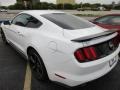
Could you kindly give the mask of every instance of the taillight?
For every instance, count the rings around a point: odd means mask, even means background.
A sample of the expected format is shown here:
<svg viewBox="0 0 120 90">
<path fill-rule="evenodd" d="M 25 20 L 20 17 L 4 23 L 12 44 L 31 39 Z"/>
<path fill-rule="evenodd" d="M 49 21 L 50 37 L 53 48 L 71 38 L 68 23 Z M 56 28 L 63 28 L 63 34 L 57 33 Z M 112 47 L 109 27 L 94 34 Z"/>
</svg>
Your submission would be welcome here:
<svg viewBox="0 0 120 90">
<path fill-rule="evenodd" d="M 75 55 L 76 59 L 81 61 L 84 62 L 85 58 L 85 56 L 84 56 L 82 51 L 81 50 L 77 50 L 75 53 Z"/>
<path fill-rule="evenodd" d="M 76 59 L 80 62 L 87 62 L 96 60 L 104 57 L 111 54 L 112 53 L 118 48 L 119 44 L 119 38 L 117 37 L 115 37 L 105 42 L 97 44 L 92 46 L 81 48 L 75 51 L 74 55 Z"/>
<path fill-rule="evenodd" d="M 92 61 L 96 59 L 97 59 L 97 55 L 96 51 L 94 47 L 87 47 L 79 49 L 74 53 L 74 54 L 76 58 L 79 62 L 85 62 Z"/>
</svg>

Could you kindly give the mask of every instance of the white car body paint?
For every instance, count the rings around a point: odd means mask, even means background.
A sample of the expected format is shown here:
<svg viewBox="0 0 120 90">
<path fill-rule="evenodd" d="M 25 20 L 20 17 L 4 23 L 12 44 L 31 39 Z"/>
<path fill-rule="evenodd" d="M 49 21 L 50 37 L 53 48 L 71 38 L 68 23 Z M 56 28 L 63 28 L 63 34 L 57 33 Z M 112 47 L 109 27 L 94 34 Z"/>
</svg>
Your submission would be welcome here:
<svg viewBox="0 0 120 90">
<path fill-rule="evenodd" d="M 64 12 L 56 11 L 39 11 L 35 10 L 37 11 L 25 11 L 19 14 L 27 14 L 33 16 L 39 20 L 44 24 L 38 28 L 30 28 L 18 26 L 13 24 L 9 25 L 5 25 L 1 24 L 1 26 L 5 34 L 8 41 L 15 45 L 18 49 L 22 51 L 24 55 L 26 55 L 27 58 L 27 48 L 29 47 L 33 47 L 39 54 L 42 58 L 44 63 L 50 80 L 62 83 L 66 85 L 72 86 L 76 86 L 82 84 L 96 79 L 106 74 L 110 71 L 116 66 L 118 59 L 118 54 L 120 50 L 120 46 L 111 54 L 106 56 L 106 57 L 90 62 L 82 63 L 78 62 L 74 56 L 74 53 L 77 49 L 92 45 L 106 41 L 111 39 L 117 35 L 117 33 L 115 33 L 111 35 L 105 36 L 101 38 L 96 38 L 92 40 L 84 42 L 84 43 L 73 42 L 70 40 L 83 37 L 90 35 L 93 35 L 107 31 L 106 29 L 101 28 L 97 26 L 92 27 L 84 29 L 76 30 L 67 30 L 60 27 L 56 25 L 50 21 L 40 16 L 41 15 L 55 13 L 62 13 Z M 116 59 L 116 63 L 111 67 L 109 65 L 109 61 L 115 58 Z M 57 74 L 66 78 L 66 79 L 61 78 L 55 75 L 56 74 Z"/>
</svg>

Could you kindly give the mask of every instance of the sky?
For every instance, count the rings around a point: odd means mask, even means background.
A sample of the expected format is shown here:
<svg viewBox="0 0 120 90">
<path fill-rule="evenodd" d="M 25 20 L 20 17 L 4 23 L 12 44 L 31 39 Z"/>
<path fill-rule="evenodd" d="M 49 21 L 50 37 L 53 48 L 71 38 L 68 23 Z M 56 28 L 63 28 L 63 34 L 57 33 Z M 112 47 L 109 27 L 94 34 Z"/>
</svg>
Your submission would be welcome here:
<svg viewBox="0 0 120 90">
<path fill-rule="evenodd" d="M 115 1 L 117 3 L 119 1 L 120 1 L 120 0 L 81 0 L 76 0 L 77 3 L 83 2 L 84 3 L 96 3 L 109 4 L 113 2 L 111 1 Z M 0 4 L 4 6 L 7 6 L 15 3 L 17 1 L 15 0 L 0 0 Z M 56 0 L 40 0 L 43 1 L 51 2 L 55 3 Z"/>
</svg>

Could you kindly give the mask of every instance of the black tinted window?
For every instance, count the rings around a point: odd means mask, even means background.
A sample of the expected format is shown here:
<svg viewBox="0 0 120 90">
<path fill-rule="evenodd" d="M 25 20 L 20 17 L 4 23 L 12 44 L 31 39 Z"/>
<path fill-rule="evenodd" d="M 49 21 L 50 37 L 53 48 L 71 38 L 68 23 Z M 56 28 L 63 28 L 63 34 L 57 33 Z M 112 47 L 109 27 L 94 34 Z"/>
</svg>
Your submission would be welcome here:
<svg viewBox="0 0 120 90">
<path fill-rule="evenodd" d="M 42 25 L 42 23 L 38 20 L 32 16 L 25 14 L 21 14 L 17 16 L 12 22 L 14 24 L 20 26 L 32 28 L 36 28 Z"/>
<path fill-rule="evenodd" d="M 110 19 L 111 24 L 114 25 L 120 25 L 120 16 L 114 16 L 114 17 Z"/>
<path fill-rule="evenodd" d="M 111 16 L 106 16 L 96 19 L 95 22 L 106 24 L 115 25 L 120 25 L 120 16 L 116 16 L 110 15 Z"/>
<path fill-rule="evenodd" d="M 27 18 L 31 17 L 30 16 L 25 14 L 21 14 L 19 15 L 12 21 L 12 25 L 13 24 L 20 26 L 24 26 L 25 27 L 26 26 L 28 22 Z"/>
<path fill-rule="evenodd" d="M 107 24 L 111 23 L 110 20 L 113 16 L 106 16 L 98 18 L 94 21 L 100 23 Z"/>
<path fill-rule="evenodd" d="M 54 13 L 52 14 L 48 14 L 42 15 L 43 17 L 49 20 L 59 26 L 65 29 L 71 29 L 69 30 L 78 29 L 88 28 L 93 26 L 95 25 L 86 20 L 81 19 L 78 17 L 66 14 L 62 13 Z"/>
<path fill-rule="evenodd" d="M 36 28 L 42 25 L 42 23 L 38 20 L 35 18 L 31 16 L 31 17 L 28 18 L 28 22 L 26 26 L 26 27 L 35 28 Z"/>
</svg>

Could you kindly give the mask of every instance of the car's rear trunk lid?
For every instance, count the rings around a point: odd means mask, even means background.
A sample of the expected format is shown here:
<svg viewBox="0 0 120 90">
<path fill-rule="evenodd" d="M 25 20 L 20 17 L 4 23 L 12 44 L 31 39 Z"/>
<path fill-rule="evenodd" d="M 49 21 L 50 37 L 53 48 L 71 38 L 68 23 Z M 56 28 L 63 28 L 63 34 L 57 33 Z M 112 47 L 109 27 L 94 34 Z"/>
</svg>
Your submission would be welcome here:
<svg viewBox="0 0 120 90">
<path fill-rule="evenodd" d="M 101 28 L 101 27 L 96 26 L 91 28 L 86 29 L 76 30 L 64 30 L 64 37 L 65 37 L 72 41 L 77 42 L 81 42 L 85 44 L 87 43 L 86 47 L 87 46 L 92 45 L 104 42 L 109 40 L 115 37 L 116 35 L 117 37 L 117 32 L 108 30 L 106 29 Z"/>
<path fill-rule="evenodd" d="M 93 36 L 97 34 L 98 34 L 108 31 L 107 29 L 104 29 L 100 27 L 96 26 L 92 27 L 83 29 L 74 30 L 70 30 L 64 29 L 64 36 L 67 38 L 71 39 L 71 40 L 79 38 L 79 39 L 84 37 Z"/>
<path fill-rule="evenodd" d="M 93 57 L 91 57 L 91 60 L 89 60 L 89 58 L 84 58 L 86 59 L 82 61 L 78 60 L 81 62 L 86 62 L 90 61 L 92 60 L 93 61 L 104 57 L 112 53 L 117 49 L 119 44 L 116 37 L 117 37 L 118 33 L 117 35 L 117 32 L 106 30 L 99 27 L 94 27 L 92 28 L 80 30 L 73 30 L 72 32 L 72 30 L 68 32 L 66 29 L 64 35 L 66 35 L 65 38 L 67 35 L 67 33 L 69 37 L 66 38 L 68 38 L 73 42 L 73 46 L 74 44 L 77 45 L 77 50 L 74 52 L 77 52 L 77 54 L 75 53 L 76 56 L 79 56 L 77 55 L 79 52 L 83 54 L 81 55 L 84 55 L 84 57 L 87 57 L 88 53 L 90 57 L 91 55 L 92 56 L 93 52 L 96 54 L 96 57 L 93 59 Z M 80 44 L 83 44 L 83 47 L 79 47 Z M 92 52 L 91 50 L 92 47 Z"/>
</svg>

